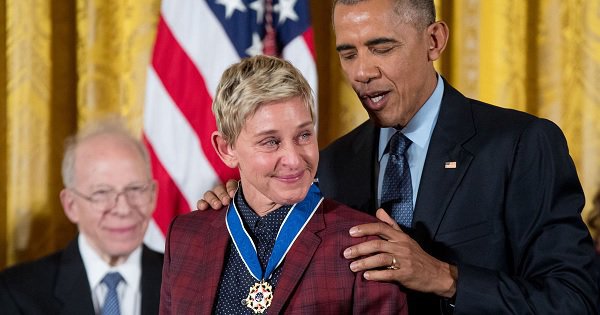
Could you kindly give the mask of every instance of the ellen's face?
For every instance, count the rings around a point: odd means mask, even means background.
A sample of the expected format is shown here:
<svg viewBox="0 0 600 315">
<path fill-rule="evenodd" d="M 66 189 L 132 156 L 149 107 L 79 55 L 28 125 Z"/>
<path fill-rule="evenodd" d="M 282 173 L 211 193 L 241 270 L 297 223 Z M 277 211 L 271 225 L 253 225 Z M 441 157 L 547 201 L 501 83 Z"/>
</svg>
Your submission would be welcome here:
<svg viewBox="0 0 600 315">
<path fill-rule="evenodd" d="M 251 207 L 260 214 L 261 209 L 268 209 L 267 212 L 281 205 L 287 205 L 296 203 L 304 199 L 315 176 L 319 158 L 318 147 L 313 120 L 310 112 L 299 96 L 285 100 L 261 105 L 254 115 L 247 118 L 242 129 L 231 150 L 240 172 L 241 181 L 245 197 Z"/>
</svg>

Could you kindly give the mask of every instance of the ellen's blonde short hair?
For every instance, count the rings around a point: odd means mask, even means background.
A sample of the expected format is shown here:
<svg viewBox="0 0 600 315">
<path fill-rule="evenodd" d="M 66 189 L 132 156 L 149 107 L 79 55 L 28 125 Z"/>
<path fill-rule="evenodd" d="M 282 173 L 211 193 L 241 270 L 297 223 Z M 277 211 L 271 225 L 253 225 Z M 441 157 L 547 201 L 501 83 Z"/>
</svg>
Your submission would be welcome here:
<svg viewBox="0 0 600 315">
<path fill-rule="evenodd" d="M 215 116 L 218 130 L 226 142 L 230 144 L 234 143 L 242 130 L 245 120 L 255 113 L 264 104 L 281 101 L 299 96 L 310 111 L 313 122 L 315 122 L 314 95 L 310 85 L 298 70 L 288 62 L 279 58 L 259 55 L 244 59 L 226 69 L 220 80 L 212 106 L 212 111 Z"/>
</svg>

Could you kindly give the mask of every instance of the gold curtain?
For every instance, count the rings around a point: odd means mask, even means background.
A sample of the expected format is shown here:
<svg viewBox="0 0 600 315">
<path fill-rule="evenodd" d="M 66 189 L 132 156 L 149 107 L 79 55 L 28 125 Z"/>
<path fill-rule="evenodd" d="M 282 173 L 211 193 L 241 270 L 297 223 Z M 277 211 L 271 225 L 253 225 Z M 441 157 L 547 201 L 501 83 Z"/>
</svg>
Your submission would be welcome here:
<svg viewBox="0 0 600 315">
<path fill-rule="evenodd" d="M 600 2 L 580 0 L 542 0 L 532 1 L 510 0 L 478 1 L 457 0 L 443 3 L 442 12 L 443 18 L 448 21 L 451 30 L 450 43 L 443 62 L 442 72 L 454 86 L 468 96 L 501 106 L 522 110 L 551 120 L 561 127 L 565 135 L 586 195 L 587 205 L 584 211 L 584 219 L 588 215 L 594 195 L 600 190 Z"/>
<path fill-rule="evenodd" d="M 62 247 L 74 236 L 75 228 L 64 216 L 58 197 L 62 185 L 60 170 L 64 138 L 92 119 L 110 113 L 119 113 L 127 118 L 133 131 L 140 132 L 141 125 L 146 68 L 150 57 L 161 0 L 8 0 L 0 4 L 0 143 L 0 268 L 44 255 Z M 565 133 L 588 199 L 600 188 L 600 88 L 600 3 L 596 1 L 572 0 L 545 0 L 531 1 L 509 0 L 436 0 L 440 17 L 448 22 L 451 32 L 449 45 L 442 60 L 436 64 L 440 72 L 456 87 L 468 96 L 502 106 L 523 110 L 550 119 L 559 125 Z M 320 144 L 324 146 L 365 120 L 367 116 L 348 85 L 343 80 L 334 48 L 334 37 L 331 27 L 331 1 L 312 0 L 311 5 L 317 50 L 317 64 L 319 75 Z"/>
<path fill-rule="evenodd" d="M 72 56 L 73 34 L 66 25 L 71 14 L 68 7 L 53 8 L 48 1 L 7 1 L 3 9 L 3 48 L 2 91 L 3 95 L 2 134 L 2 181 L 2 216 L 0 229 L 2 233 L 1 255 L 2 263 L 12 263 L 42 253 L 62 243 L 66 235 L 63 231 L 72 234 L 73 228 L 68 224 L 61 213 L 57 199 L 60 183 L 60 150 L 62 138 L 73 130 L 75 113 L 69 104 L 74 93 L 67 82 L 74 79 Z"/>
</svg>

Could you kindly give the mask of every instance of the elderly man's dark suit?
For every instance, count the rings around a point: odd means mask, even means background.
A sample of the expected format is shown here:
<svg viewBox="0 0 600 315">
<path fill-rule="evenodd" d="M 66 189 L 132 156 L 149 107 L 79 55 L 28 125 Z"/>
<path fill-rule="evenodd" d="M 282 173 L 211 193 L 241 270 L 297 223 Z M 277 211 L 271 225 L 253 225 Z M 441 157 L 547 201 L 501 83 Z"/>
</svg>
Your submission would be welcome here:
<svg viewBox="0 0 600 315">
<path fill-rule="evenodd" d="M 496 107 L 466 98 L 446 82 L 438 119 L 429 145 L 414 211 L 413 229 L 409 232 L 427 252 L 439 259 L 458 266 L 458 277 L 455 314 L 597 314 L 595 303 L 598 293 L 591 271 L 593 252 L 589 233 L 580 216 L 584 203 L 584 196 L 562 132 L 553 122 L 519 112 Z M 376 206 L 378 131 L 369 120 L 321 152 L 319 170 L 320 188 L 325 196 L 366 212 L 374 213 Z M 409 310 L 411 314 L 434 314 L 440 312 L 440 299 L 432 295 L 409 293 Z M 456 162 L 456 168 L 445 168 L 445 162 Z"/>
<path fill-rule="evenodd" d="M 36 261 L 19 265 L 8 269 L 0 273 L 0 314 L 75 314 L 79 315 L 88 314 L 95 314 L 88 279 L 76 238 L 62 251 L 53 254 Z M 158 314 L 163 255 L 153 251 L 144 246 L 142 252 L 142 274 L 141 279 L 142 305 L 141 314 Z"/>
</svg>

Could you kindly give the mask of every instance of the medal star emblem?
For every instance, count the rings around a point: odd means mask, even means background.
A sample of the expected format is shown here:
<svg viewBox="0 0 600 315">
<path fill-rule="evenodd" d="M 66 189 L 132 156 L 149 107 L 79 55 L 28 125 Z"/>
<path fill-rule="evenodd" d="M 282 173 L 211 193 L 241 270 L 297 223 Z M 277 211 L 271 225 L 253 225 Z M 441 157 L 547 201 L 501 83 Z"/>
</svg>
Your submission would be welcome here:
<svg viewBox="0 0 600 315">
<path fill-rule="evenodd" d="M 249 293 L 245 301 L 247 307 L 253 310 L 254 314 L 263 314 L 270 305 L 273 298 L 272 287 L 268 282 L 263 281 L 254 284 L 250 289 Z"/>
</svg>

